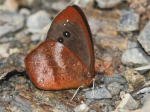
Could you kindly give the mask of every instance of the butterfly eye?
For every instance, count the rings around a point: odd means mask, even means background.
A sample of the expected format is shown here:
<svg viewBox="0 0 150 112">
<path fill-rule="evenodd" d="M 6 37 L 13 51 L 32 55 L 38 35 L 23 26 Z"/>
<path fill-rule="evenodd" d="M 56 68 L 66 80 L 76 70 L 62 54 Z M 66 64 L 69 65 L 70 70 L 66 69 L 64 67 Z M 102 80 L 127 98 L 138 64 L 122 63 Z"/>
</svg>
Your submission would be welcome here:
<svg viewBox="0 0 150 112">
<path fill-rule="evenodd" d="M 62 37 L 60 37 L 56 40 L 58 40 L 58 42 L 62 43 L 64 40 Z"/>
<path fill-rule="evenodd" d="M 70 37 L 70 33 L 68 31 L 64 31 L 63 33 L 64 37 Z"/>
</svg>

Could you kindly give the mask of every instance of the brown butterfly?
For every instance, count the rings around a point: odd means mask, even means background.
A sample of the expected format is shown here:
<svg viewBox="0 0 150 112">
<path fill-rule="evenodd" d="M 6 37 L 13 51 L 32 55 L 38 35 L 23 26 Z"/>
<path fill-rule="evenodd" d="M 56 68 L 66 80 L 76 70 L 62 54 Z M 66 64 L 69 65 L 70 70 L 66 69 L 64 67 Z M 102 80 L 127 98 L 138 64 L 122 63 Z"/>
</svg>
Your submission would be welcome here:
<svg viewBox="0 0 150 112">
<path fill-rule="evenodd" d="M 72 88 L 77 88 L 81 86 L 85 87 L 89 85 L 94 77 L 95 77 L 94 70 L 94 52 L 93 48 L 91 31 L 85 16 L 83 12 L 77 5 L 72 5 L 74 6 L 69 6 L 57 15 L 54 19 L 51 25 L 47 35 L 46 40 L 34 49 L 26 56 L 25 60 L 26 70 L 29 77 L 35 86 L 41 89 L 48 90 L 56 90 Z"/>
</svg>

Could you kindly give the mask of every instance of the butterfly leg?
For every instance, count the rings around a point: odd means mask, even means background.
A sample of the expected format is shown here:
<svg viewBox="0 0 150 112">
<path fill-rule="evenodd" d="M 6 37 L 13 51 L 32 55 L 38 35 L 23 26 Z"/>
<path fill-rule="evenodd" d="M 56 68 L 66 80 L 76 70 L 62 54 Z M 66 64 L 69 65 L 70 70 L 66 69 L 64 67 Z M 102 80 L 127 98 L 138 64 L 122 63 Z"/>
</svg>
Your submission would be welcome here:
<svg viewBox="0 0 150 112">
<path fill-rule="evenodd" d="M 79 92 L 80 88 L 83 88 L 83 86 L 79 86 L 72 97 L 70 101 L 71 102 L 77 94 Z"/>
</svg>

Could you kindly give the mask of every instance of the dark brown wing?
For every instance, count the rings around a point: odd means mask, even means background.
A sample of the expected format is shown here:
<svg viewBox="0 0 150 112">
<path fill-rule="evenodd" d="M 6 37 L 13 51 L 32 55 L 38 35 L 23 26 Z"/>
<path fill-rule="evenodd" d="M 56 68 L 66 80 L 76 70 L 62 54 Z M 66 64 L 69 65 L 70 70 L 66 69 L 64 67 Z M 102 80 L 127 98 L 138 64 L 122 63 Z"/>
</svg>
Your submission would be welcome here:
<svg viewBox="0 0 150 112">
<path fill-rule="evenodd" d="M 68 47 L 74 54 L 80 58 L 89 70 L 90 73 L 93 74 L 94 60 L 94 56 L 93 49 L 91 32 L 87 21 L 85 16 L 81 9 L 77 6 L 75 5 L 73 6 L 68 6 L 67 8 L 57 15 L 53 21 L 49 30 L 48 33 L 46 40 L 55 40 L 62 43 L 64 45 Z"/>
</svg>

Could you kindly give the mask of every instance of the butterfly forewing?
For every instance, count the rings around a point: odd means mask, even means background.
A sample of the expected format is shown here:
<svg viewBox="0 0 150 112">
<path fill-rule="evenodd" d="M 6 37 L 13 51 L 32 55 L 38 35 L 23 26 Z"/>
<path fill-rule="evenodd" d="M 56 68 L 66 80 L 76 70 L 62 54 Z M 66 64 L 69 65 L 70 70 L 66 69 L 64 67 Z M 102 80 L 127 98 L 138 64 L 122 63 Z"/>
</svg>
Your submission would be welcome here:
<svg viewBox="0 0 150 112">
<path fill-rule="evenodd" d="M 61 41 L 60 41 L 63 45 L 67 46 L 75 55 L 79 57 L 82 62 L 83 60 L 83 62 L 89 70 L 90 72 L 93 71 L 94 58 L 93 54 L 93 47 L 91 38 L 91 32 L 89 26 L 85 17 L 82 11 L 78 6 L 74 5 L 75 6 L 70 6 L 68 7 L 56 16 L 52 23 L 50 28 L 48 32 L 47 38 L 45 39 L 50 40 L 55 40 L 59 42 L 59 40 L 63 40 Z M 66 36 L 65 34 L 66 32 Z"/>
</svg>

